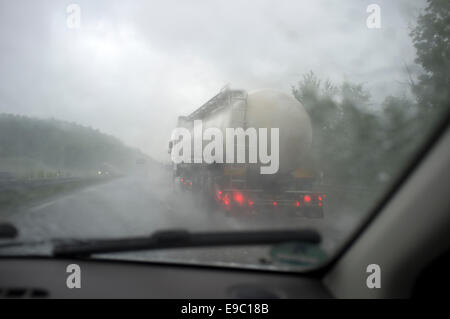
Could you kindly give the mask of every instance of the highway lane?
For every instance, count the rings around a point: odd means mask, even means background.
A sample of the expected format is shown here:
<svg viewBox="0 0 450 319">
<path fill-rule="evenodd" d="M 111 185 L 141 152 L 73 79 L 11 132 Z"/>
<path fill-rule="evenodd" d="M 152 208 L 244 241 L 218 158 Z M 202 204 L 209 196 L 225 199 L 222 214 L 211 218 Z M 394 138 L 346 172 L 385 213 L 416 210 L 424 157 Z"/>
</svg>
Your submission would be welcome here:
<svg viewBox="0 0 450 319">
<path fill-rule="evenodd" d="M 104 238 L 148 235 L 158 230 L 169 229 L 186 229 L 194 231 L 230 230 L 245 229 L 278 229 L 298 227 L 308 227 L 318 229 L 324 236 L 323 248 L 329 252 L 336 248 L 355 221 L 352 214 L 338 214 L 329 207 L 335 205 L 333 197 L 329 195 L 324 219 L 312 219 L 304 217 L 290 217 L 274 216 L 270 219 L 251 216 L 243 218 L 226 216 L 219 210 L 209 210 L 200 203 L 199 199 L 188 192 L 174 191 L 169 172 L 162 169 L 148 174 L 131 176 L 95 185 L 22 209 L 9 216 L 8 220 L 18 227 L 21 240 L 31 241 L 55 238 Z M 241 249 L 226 249 L 222 248 L 211 250 L 197 249 L 195 254 L 190 251 L 169 251 L 133 254 L 133 257 L 159 259 L 220 261 L 227 263 L 239 261 L 247 263 L 259 263 L 263 259 L 269 258 L 267 249 L 246 247 Z"/>
<path fill-rule="evenodd" d="M 185 194 L 179 194 L 174 198 L 170 185 L 170 181 L 165 179 L 165 171 L 160 171 L 150 177 L 131 176 L 92 186 L 38 204 L 32 207 L 19 210 L 10 216 L 9 220 L 17 226 L 23 239 L 45 239 L 57 237 L 71 237 L 76 238 L 97 237 L 117 237 L 149 234 L 156 230 L 171 228 L 188 228 L 199 226 L 204 220 L 205 216 L 200 214 L 199 210 L 194 208 L 194 202 Z M 196 216 L 200 217 L 198 222 L 194 223 Z"/>
</svg>

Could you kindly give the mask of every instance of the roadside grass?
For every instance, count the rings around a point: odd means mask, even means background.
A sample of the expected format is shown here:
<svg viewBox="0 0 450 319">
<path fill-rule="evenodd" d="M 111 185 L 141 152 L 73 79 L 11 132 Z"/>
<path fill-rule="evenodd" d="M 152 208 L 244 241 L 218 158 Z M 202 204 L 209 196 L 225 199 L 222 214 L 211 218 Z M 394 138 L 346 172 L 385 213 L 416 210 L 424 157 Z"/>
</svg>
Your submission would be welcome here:
<svg viewBox="0 0 450 319">
<path fill-rule="evenodd" d="M 6 183 L 0 185 L 0 217 L 3 212 L 14 210 L 23 206 L 29 205 L 59 195 L 67 194 L 76 190 L 84 188 L 93 185 L 108 182 L 116 177 L 103 178 L 93 177 L 87 178 L 75 178 L 56 180 L 30 181 L 22 181 Z"/>
</svg>

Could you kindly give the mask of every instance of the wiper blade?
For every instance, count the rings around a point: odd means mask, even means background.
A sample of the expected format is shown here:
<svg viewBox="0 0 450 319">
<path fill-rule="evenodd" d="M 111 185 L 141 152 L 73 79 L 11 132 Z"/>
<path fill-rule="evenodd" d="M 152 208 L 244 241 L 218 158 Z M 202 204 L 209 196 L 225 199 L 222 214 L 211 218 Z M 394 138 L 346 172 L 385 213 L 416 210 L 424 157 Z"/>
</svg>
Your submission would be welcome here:
<svg viewBox="0 0 450 319">
<path fill-rule="evenodd" d="M 18 231 L 16 227 L 12 224 L 8 223 L 0 223 L 0 239 L 9 239 L 14 238 L 18 235 Z"/>
<path fill-rule="evenodd" d="M 314 244 L 319 244 L 321 241 L 321 236 L 317 231 L 305 229 L 305 230 L 260 231 L 238 231 L 216 232 L 197 232 L 193 233 L 183 230 L 179 230 L 159 231 L 150 236 L 119 239 L 110 239 L 60 242 L 54 245 L 53 252 L 53 256 L 88 256 L 92 254 L 124 252 L 131 251 L 194 247 L 233 246 L 258 245 L 269 245 L 290 242 L 298 242 Z"/>
</svg>

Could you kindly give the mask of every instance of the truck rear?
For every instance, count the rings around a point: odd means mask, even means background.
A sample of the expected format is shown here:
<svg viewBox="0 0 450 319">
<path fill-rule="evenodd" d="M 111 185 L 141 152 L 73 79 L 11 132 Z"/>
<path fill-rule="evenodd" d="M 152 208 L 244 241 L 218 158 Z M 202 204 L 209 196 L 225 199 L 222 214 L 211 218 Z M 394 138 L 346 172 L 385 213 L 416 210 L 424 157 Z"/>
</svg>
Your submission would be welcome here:
<svg viewBox="0 0 450 319">
<path fill-rule="evenodd" d="M 302 104 L 291 96 L 279 91 L 268 89 L 259 90 L 247 93 L 246 91 L 225 89 L 188 116 L 179 117 L 177 127 L 185 130 L 189 137 L 188 150 L 195 150 L 190 154 L 183 154 L 183 160 L 173 161 L 173 178 L 183 189 L 197 192 L 230 215 L 285 214 L 297 214 L 312 217 L 322 217 L 325 195 L 317 190 L 320 182 L 309 158 L 312 136 L 310 119 Z M 181 143 L 179 136 L 172 136 L 169 146 L 169 153 L 173 154 L 179 151 L 177 143 Z M 205 152 L 214 143 L 216 147 L 212 153 Z M 268 162 L 269 157 L 273 163 Z"/>
</svg>

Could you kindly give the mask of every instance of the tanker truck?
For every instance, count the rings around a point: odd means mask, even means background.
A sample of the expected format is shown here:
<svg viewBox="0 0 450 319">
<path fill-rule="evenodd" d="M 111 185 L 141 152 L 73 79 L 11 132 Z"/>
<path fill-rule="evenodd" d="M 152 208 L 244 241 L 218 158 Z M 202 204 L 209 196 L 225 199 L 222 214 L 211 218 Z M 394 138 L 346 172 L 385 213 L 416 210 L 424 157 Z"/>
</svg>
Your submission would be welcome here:
<svg viewBox="0 0 450 319">
<path fill-rule="evenodd" d="M 173 178 L 176 187 L 198 193 L 210 204 L 219 207 L 228 215 L 266 214 L 294 214 L 312 217 L 322 217 L 325 194 L 316 191 L 319 180 L 309 157 L 312 139 L 311 121 L 302 104 L 289 94 L 271 89 L 249 91 L 224 88 L 215 96 L 189 115 L 178 117 L 177 127 L 169 140 L 169 152 L 172 158 Z"/>
</svg>

